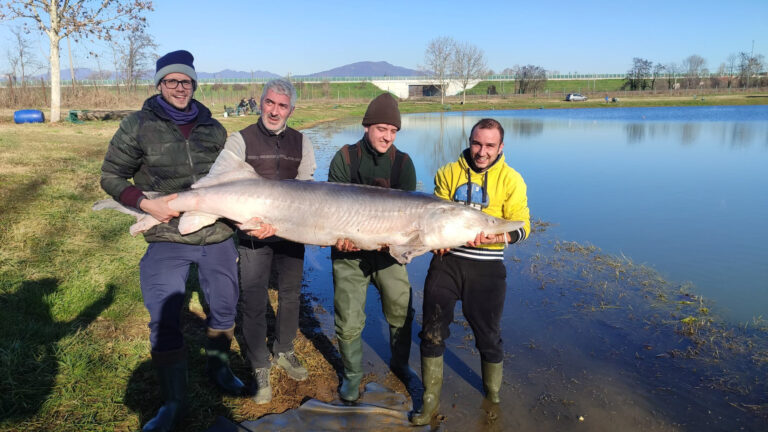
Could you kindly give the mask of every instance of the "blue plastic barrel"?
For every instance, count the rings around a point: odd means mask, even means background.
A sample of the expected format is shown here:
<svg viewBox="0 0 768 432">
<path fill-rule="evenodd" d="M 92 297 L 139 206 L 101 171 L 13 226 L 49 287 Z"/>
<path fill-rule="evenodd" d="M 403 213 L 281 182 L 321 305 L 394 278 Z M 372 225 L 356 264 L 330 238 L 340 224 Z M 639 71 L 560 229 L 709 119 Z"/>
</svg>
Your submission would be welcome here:
<svg viewBox="0 0 768 432">
<path fill-rule="evenodd" d="M 44 115 L 42 111 L 38 110 L 19 110 L 14 112 L 14 122 L 18 124 L 21 123 L 39 123 L 44 122 Z"/>
</svg>

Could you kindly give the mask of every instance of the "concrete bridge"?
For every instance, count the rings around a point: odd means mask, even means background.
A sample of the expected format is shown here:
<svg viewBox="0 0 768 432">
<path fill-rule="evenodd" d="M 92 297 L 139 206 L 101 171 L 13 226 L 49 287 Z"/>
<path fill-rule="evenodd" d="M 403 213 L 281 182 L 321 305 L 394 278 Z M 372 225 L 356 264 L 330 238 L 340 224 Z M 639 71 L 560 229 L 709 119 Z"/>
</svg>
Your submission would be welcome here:
<svg viewBox="0 0 768 432">
<path fill-rule="evenodd" d="M 395 80 L 389 79 L 376 79 L 369 81 L 374 85 L 380 89 L 392 93 L 401 99 L 406 99 L 413 96 L 436 96 L 440 95 L 440 88 L 433 79 L 415 77 L 412 79 L 399 79 Z M 460 83 L 454 79 L 448 82 L 445 94 L 447 96 L 453 96 L 458 94 L 463 90 Z M 468 82 L 467 89 L 471 89 L 482 80 L 476 79 Z"/>
</svg>

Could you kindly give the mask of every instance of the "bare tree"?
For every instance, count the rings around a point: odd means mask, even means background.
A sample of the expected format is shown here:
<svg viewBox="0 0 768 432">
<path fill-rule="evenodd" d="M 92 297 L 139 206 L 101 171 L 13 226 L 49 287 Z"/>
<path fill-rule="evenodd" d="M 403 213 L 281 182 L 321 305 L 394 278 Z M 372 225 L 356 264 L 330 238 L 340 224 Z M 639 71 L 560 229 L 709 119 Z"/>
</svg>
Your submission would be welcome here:
<svg viewBox="0 0 768 432">
<path fill-rule="evenodd" d="M 486 64 L 483 51 L 475 45 L 468 43 L 454 43 L 454 50 L 453 61 L 451 66 L 452 74 L 457 78 L 462 89 L 462 104 L 466 102 L 466 90 L 469 84 L 472 80 L 481 78 L 486 72 Z"/>
<path fill-rule="evenodd" d="M 666 71 L 666 67 L 661 63 L 657 63 L 653 65 L 651 73 L 651 81 L 650 88 L 655 91 L 656 80 L 660 78 Z"/>
<path fill-rule="evenodd" d="M 637 58 L 633 58 L 633 66 L 629 69 L 625 78 L 625 83 L 623 87 L 627 87 L 631 90 L 644 90 L 649 87 L 649 79 L 651 75 L 653 63 L 647 59 Z"/>
<path fill-rule="evenodd" d="M 698 55 L 692 55 L 683 60 L 682 65 L 682 69 L 685 75 L 687 88 L 694 88 L 698 87 L 706 65 L 706 60 L 702 57 Z"/>
<path fill-rule="evenodd" d="M 680 72 L 680 66 L 673 62 L 664 66 L 666 72 L 667 84 L 669 90 L 677 89 L 678 87 L 677 79 Z"/>
<path fill-rule="evenodd" d="M 754 55 L 744 52 L 739 52 L 738 69 L 738 73 L 741 87 L 749 88 L 752 77 L 756 77 L 763 68 L 764 66 L 764 57 L 761 55 Z"/>
<path fill-rule="evenodd" d="M 735 79 L 737 75 L 737 67 L 739 58 L 737 54 L 730 54 L 727 58 L 724 67 L 724 72 L 723 74 L 726 78 L 728 88 L 731 88 Z"/>
<path fill-rule="evenodd" d="M 145 23 L 142 12 L 153 9 L 151 0 L 64 0 L 18 0 L 0 5 L 0 19 L 23 19 L 32 20 L 38 29 L 48 36 L 50 43 L 51 109 L 50 122 L 60 122 L 60 104 L 61 100 L 59 47 L 61 39 L 70 35 L 77 37 L 92 37 L 109 40 L 114 32 L 133 31 L 129 23 Z"/>
<path fill-rule="evenodd" d="M 152 37 L 142 29 L 128 34 L 125 38 L 121 56 L 123 76 L 127 87 L 135 89 L 140 78 L 146 72 L 146 68 L 156 59 L 156 54 L 154 51 L 157 47 Z"/>
<path fill-rule="evenodd" d="M 545 88 L 547 80 L 546 70 L 540 66 L 530 65 L 520 67 L 515 67 L 514 77 L 517 82 L 518 89 L 518 93 L 523 94 L 533 92 L 535 94 Z"/>
<path fill-rule="evenodd" d="M 444 103 L 445 94 L 451 78 L 451 66 L 453 62 L 454 47 L 456 44 L 454 38 L 442 36 L 434 39 L 430 41 L 426 49 L 425 56 L 425 66 L 431 74 L 441 93 L 441 104 Z"/>
<path fill-rule="evenodd" d="M 18 71 L 19 75 L 16 80 L 20 81 L 22 87 L 26 86 L 27 77 L 29 73 L 36 69 L 39 65 L 35 60 L 29 41 L 25 36 L 27 32 L 20 27 L 15 27 L 10 30 L 13 36 L 11 47 L 8 54 L 9 62 L 13 67 L 14 76 Z"/>
</svg>

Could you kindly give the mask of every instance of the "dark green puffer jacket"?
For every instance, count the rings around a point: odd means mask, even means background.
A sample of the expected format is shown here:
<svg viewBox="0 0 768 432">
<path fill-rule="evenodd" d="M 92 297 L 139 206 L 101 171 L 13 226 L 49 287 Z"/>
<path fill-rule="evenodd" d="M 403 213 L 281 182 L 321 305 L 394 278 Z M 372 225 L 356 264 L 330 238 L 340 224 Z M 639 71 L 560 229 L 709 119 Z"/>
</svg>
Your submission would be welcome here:
<svg viewBox="0 0 768 432">
<path fill-rule="evenodd" d="M 227 131 L 218 121 L 212 118 L 211 113 L 204 105 L 193 99 L 191 103 L 196 104 L 199 111 L 197 122 L 191 132 L 189 139 L 185 139 L 180 131 L 156 100 L 158 94 L 146 100 L 141 110 L 123 119 L 118 130 L 111 140 L 102 166 L 101 187 L 118 202 L 122 192 L 132 184 L 127 180 L 132 178 L 136 187 L 143 191 L 154 191 L 167 194 L 185 190 L 207 173 L 224 146 Z M 232 237 L 233 229 L 221 220 L 196 232 L 183 236 L 178 231 L 179 218 L 174 218 L 169 223 L 157 225 L 143 234 L 147 242 L 170 242 L 200 245 L 218 243 Z"/>
</svg>

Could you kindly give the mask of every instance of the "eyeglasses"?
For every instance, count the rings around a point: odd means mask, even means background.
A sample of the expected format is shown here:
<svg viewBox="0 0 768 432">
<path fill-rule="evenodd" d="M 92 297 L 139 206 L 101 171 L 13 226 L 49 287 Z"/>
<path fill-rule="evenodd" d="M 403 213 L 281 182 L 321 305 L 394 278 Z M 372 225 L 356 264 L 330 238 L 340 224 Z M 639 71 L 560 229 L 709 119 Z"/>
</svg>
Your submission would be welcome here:
<svg viewBox="0 0 768 432">
<path fill-rule="evenodd" d="M 184 89 L 191 89 L 194 81 L 188 80 L 165 79 L 160 81 L 169 89 L 176 89 L 180 83 Z"/>
</svg>

